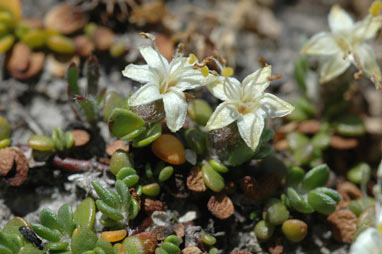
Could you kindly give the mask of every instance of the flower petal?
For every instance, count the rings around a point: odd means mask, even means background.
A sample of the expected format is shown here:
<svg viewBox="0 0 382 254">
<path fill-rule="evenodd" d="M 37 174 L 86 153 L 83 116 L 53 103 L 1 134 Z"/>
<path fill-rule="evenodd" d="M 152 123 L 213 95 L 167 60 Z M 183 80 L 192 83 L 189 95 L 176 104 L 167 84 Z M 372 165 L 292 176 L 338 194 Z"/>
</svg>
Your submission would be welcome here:
<svg viewBox="0 0 382 254">
<path fill-rule="evenodd" d="M 377 32 L 382 26 L 382 16 L 378 16 L 374 17 L 370 15 L 368 15 L 361 21 L 356 23 L 355 26 L 354 30 L 353 35 L 361 41 L 365 41 L 373 38 L 376 36 Z"/>
<path fill-rule="evenodd" d="M 340 50 L 333 36 L 329 33 L 325 32 L 321 32 L 313 36 L 304 46 L 304 47 L 301 52 L 302 54 L 315 55 L 332 55 L 340 52 Z"/>
<path fill-rule="evenodd" d="M 271 75 L 272 69 L 271 64 L 260 69 L 249 75 L 243 80 L 242 85 L 243 87 L 247 87 L 250 89 L 245 89 L 256 93 L 260 93 L 264 91 L 269 85 L 270 83 L 268 79 Z"/>
<path fill-rule="evenodd" d="M 231 105 L 228 103 L 224 102 L 218 105 L 218 106 L 210 117 L 206 125 L 206 129 L 210 131 L 216 129 L 222 128 L 230 124 L 236 120 L 239 115 L 236 109 Z"/>
<path fill-rule="evenodd" d="M 147 65 L 139 65 L 129 64 L 129 65 L 125 67 L 126 68 L 122 71 L 122 75 L 133 80 L 137 81 L 141 83 L 150 83 L 150 82 L 154 83 L 155 81 L 154 75 L 153 74 L 150 70 L 149 66 Z"/>
<path fill-rule="evenodd" d="M 207 78 L 207 85 L 206 85 L 211 94 L 215 96 L 217 98 L 223 101 L 227 100 L 228 99 L 224 91 L 224 77 L 220 76 L 216 76 L 209 78 L 209 75 Z"/>
<path fill-rule="evenodd" d="M 241 86 L 240 82 L 236 79 L 231 77 L 227 78 L 220 76 L 215 79 L 212 78 L 206 81 L 207 85 L 207 87 L 212 94 L 219 99 L 224 101 L 229 100 L 235 99 L 239 99 L 240 96 Z"/>
<path fill-rule="evenodd" d="M 152 102 L 156 100 L 161 99 L 161 96 L 157 85 L 149 83 L 143 86 L 136 91 L 134 93 L 128 100 L 128 104 L 131 106 L 136 106 Z"/>
<path fill-rule="evenodd" d="M 272 94 L 268 93 L 265 93 L 263 97 L 261 98 L 260 102 L 261 106 L 260 106 L 267 116 L 272 118 L 277 117 L 282 117 L 286 115 L 291 113 L 294 109 L 292 105 L 285 101 Z"/>
<path fill-rule="evenodd" d="M 331 9 L 329 14 L 328 23 L 329 21 L 329 26 L 332 32 L 336 32 L 340 31 L 349 30 L 353 28 L 354 24 L 352 17 L 343 9 L 338 5 L 334 5 Z"/>
<path fill-rule="evenodd" d="M 325 62 L 321 63 L 320 70 L 320 82 L 323 83 L 327 82 L 337 77 L 343 73 L 350 65 L 352 61 L 349 55 L 346 59 L 343 59 L 343 54 L 335 54 L 337 55 L 329 56 L 325 57 L 324 61 Z"/>
<path fill-rule="evenodd" d="M 206 85 L 207 81 L 207 77 L 204 77 L 200 70 L 196 69 L 191 69 L 193 70 L 185 70 L 182 75 L 182 73 L 179 73 L 175 79 L 177 83 L 176 86 L 179 89 L 183 91 L 185 90 L 198 88 Z"/>
<path fill-rule="evenodd" d="M 359 69 L 363 70 L 367 77 L 376 85 L 377 89 L 381 89 L 382 81 L 382 74 L 372 49 L 369 45 L 365 44 L 362 44 L 355 48 L 355 53 L 358 58 L 361 65 L 362 66 L 358 66 Z"/>
<path fill-rule="evenodd" d="M 167 59 L 164 57 L 158 52 L 150 46 L 143 46 L 139 48 L 141 54 L 145 60 L 147 64 L 151 67 L 160 69 L 166 72 L 168 72 L 169 66 Z"/>
<path fill-rule="evenodd" d="M 183 92 L 173 87 L 171 87 L 169 92 L 162 94 L 165 112 L 166 114 L 166 122 L 169 129 L 173 132 L 175 132 L 180 129 L 183 125 L 184 124 L 187 113 L 187 103 L 184 95 Z"/>
<path fill-rule="evenodd" d="M 264 118 L 259 114 L 255 112 L 256 113 L 250 113 L 242 115 L 238 119 L 237 123 L 240 135 L 245 142 L 253 151 L 257 148 L 264 126 Z"/>
<path fill-rule="evenodd" d="M 364 231 L 357 237 L 355 242 L 352 245 L 350 249 L 350 254 L 379 254 L 382 250 L 381 242 L 382 242 L 378 233 L 376 229 L 374 228 L 369 228 Z"/>
</svg>

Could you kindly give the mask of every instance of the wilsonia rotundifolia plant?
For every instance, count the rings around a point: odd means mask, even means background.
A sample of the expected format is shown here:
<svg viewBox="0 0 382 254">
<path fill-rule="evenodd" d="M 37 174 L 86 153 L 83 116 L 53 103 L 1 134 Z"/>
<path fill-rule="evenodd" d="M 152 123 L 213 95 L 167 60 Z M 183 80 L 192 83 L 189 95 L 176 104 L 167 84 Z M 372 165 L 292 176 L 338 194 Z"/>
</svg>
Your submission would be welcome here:
<svg viewBox="0 0 382 254">
<path fill-rule="evenodd" d="M 145 46 L 140 48 L 141 53 L 148 65 L 128 65 L 122 73 L 127 77 L 145 84 L 128 99 L 128 104 L 132 107 L 150 103 L 159 100 L 163 100 L 167 126 L 173 132 L 178 131 L 184 124 L 187 112 L 187 104 L 184 90 L 198 88 L 207 85 L 212 94 L 225 102 L 218 106 L 206 125 L 207 130 L 212 130 L 222 128 L 236 121 L 241 137 L 250 148 L 254 151 L 258 145 L 264 126 L 264 117 L 281 117 L 293 112 L 293 106 L 273 95 L 263 91 L 270 85 L 271 66 L 267 66 L 251 74 L 241 84 L 237 79 L 230 77 L 234 71 L 230 68 L 220 66 L 223 76 L 219 76 L 209 71 L 205 63 L 199 63 L 192 53 L 188 58 L 182 56 L 178 52 L 170 63 L 161 55 L 155 42 L 155 37 L 149 34 L 141 34 L 153 42 L 153 47 Z"/>
<path fill-rule="evenodd" d="M 327 82 L 341 75 L 352 64 L 356 66 L 359 70 L 358 75 L 364 73 L 375 85 L 378 89 L 382 89 L 382 74 L 376 60 L 375 55 L 367 41 L 375 37 L 377 32 L 382 26 L 382 16 L 378 14 L 380 10 L 380 2 L 375 1 L 370 10 L 370 14 L 361 21 L 355 23 L 349 14 L 337 5 L 333 6 L 329 14 L 328 20 L 331 32 L 322 32 L 315 35 L 307 42 L 302 50 L 303 54 L 322 56 L 320 68 L 321 82 Z"/>
<path fill-rule="evenodd" d="M 369 214 L 372 219 L 373 227 L 369 227 L 358 236 L 355 241 L 352 245 L 350 251 L 351 254 L 378 254 L 382 253 L 382 162 L 381 162 L 378 169 L 377 173 L 378 183 L 374 186 L 375 198 L 376 202 L 375 203 L 375 215 L 369 210 L 370 214 Z M 367 196 L 364 195 L 366 200 Z"/>
</svg>

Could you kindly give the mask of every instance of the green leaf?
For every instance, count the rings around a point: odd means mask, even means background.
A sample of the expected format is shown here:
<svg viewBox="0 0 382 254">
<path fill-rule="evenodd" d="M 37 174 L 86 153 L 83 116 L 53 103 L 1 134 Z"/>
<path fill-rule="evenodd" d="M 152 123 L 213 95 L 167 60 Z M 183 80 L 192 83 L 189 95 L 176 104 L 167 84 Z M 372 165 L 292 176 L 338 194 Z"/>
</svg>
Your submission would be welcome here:
<svg viewBox="0 0 382 254">
<path fill-rule="evenodd" d="M 10 249 L 0 244 L 0 254 L 13 254 L 14 252 Z"/>
<path fill-rule="evenodd" d="M 80 93 L 78 85 L 78 68 L 74 62 L 72 62 L 68 67 L 66 74 L 66 78 L 68 82 L 68 96 L 69 100 L 73 99 L 75 96 L 80 94 Z"/>
<path fill-rule="evenodd" d="M 74 221 L 79 228 L 85 228 L 89 229 L 93 228 L 95 217 L 95 213 L 96 209 L 94 200 L 90 197 L 88 197 L 82 201 L 78 206 L 73 216 Z"/>
<path fill-rule="evenodd" d="M 317 190 L 313 190 L 308 193 L 308 202 L 311 207 L 318 212 L 325 215 L 329 215 L 333 212 L 335 211 L 337 203 L 329 196 L 324 193 Z"/>
<path fill-rule="evenodd" d="M 137 137 L 133 139 L 133 147 L 142 147 L 146 146 L 150 144 L 160 137 L 162 133 L 162 128 L 160 123 L 156 123 L 148 129 L 147 129 Z"/>
<path fill-rule="evenodd" d="M 114 109 L 119 108 L 124 108 L 125 104 L 125 101 L 123 97 L 117 93 L 113 91 L 109 92 L 105 95 L 103 106 L 103 113 L 104 119 L 105 121 L 109 121 L 109 119 Z"/>
<path fill-rule="evenodd" d="M 88 98 L 81 96 L 76 96 L 76 101 L 80 106 L 88 122 L 91 123 L 97 120 L 97 115 L 98 107 L 97 103 L 94 99 L 90 97 Z"/>
<path fill-rule="evenodd" d="M 107 216 L 112 219 L 118 221 L 123 219 L 124 217 L 122 213 L 118 210 L 108 205 L 104 202 L 101 200 L 97 200 L 96 203 L 96 205 L 99 211 L 100 211 Z"/>
<path fill-rule="evenodd" d="M 145 250 L 143 242 L 136 236 L 133 235 L 133 236 L 126 237 L 122 243 L 123 246 L 126 252 L 126 253 L 133 254 L 137 254 L 146 253 Z"/>
<path fill-rule="evenodd" d="M 210 117 L 212 113 L 212 109 L 210 105 L 205 101 L 201 99 L 194 99 L 189 103 L 188 108 L 188 114 L 193 121 L 202 126 L 205 126 Z"/>
<path fill-rule="evenodd" d="M 71 239 L 71 244 L 72 254 L 81 254 L 86 251 L 92 250 L 95 248 L 97 240 L 98 240 L 97 235 L 92 231 L 88 228 L 85 227 L 81 228 L 77 228 L 73 233 L 73 235 Z"/>
<path fill-rule="evenodd" d="M 334 125 L 336 132 L 344 136 L 361 136 L 366 133 L 366 128 L 363 121 L 359 116 L 353 115 L 348 115 L 340 118 Z"/>
<path fill-rule="evenodd" d="M 329 147 L 330 145 L 330 136 L 328 132 L 324 131 L 320 131 L 314 135 L 312 139 L 312 143 L 314 147 L 318 149 L 323 150 Z"/>
<path fill-rule="evenodd" d="M 58 220 L 57 215 L 51 210 L 47 208 L 44 208 L 40 213 L 40 222 L 42 225 L 51 229 L 56 229 L 62 232 L 63 230 L 63 229 L 59 223 Z"/>
<path fill-rule="evenodd" d="M 115 175 L 118 175 L 119 171 L 124 168 L 127 168 L 132 167 L 132 164 L 129 157 L 127 152 L 121 150 L 117 150 L 112 156 L 110 162 L 110 168 L 111 172 Z"/>
<path fill-rule="evenodd" d="M 286 138 L 288 145 L 292 151 L 297 151 L 298 149 L 306 147 L 310 142 L 309 138 L 305 135 L 299 132 L 293 132 L 289 134 L 288 134 Z"/>
<path fill-rule="evenodd" d="M 131 196 L 128 188 L 124 182 L 120 180 L 117 180 L 115 184 L 116 189 L 118 193 L 121 198 L 122 204 L 126 212 L 127 211 L 128 213 L 128 209 L 131 201 Z"/>
<path fill-rule="evenodd" d="M 51 242 L 49 243 L 44 246 L 47 250 L 54 251 L 63 251 L 68 250 L 69 244 L 68 242 Z"/>
<path fill-rule="evenodd" d="M 295 187 L 296 186 L 301 182 L 304 177 L 305 173 L 303 169 L 299 167 L 293 167 L 288 170 L 288 173 L 286 177 L 286 184 L 287 186 L 291 186 Z"/>
<path fill-rule="evenodd" d="M 336 203 L 340 202 L 341 198 L 341 195 L 336 191 L 332 189 L 325 187 L 319 187 L 315 189 L 314 190 L 314 191 L 321 192 L 331 197 Z"/>
<path fill-rule="evenodd" d="M 14 252 L 17 253 L 23 245 L 23 241 L 20 235 L 14 233 L 10 233 L 0 232 L 0 244 Z"/>
<path fill-rule="evenodd" d="M 309 69 L 308 64 L 308 58 L 305 56 L 300 56 L 296 61 L 294 65 L 294 77 L 301 90 L 305 93 L 306 91 L 306 87 L 305 78 L 306 74 Z"/>
<path fill-rule="evenodd" d="M 206 147 L 206 136 L 203 132 L 196 128 L 188 128 L 185 133 L 186 142 L 191 149 L 197 153 L 195 154 L 201 155 L 205 153 Z"/>
<path fill-rule="evenodd" d="M 120 201 L 117 195 L 113 194 L 114 193 L 110 190 L 106 189 L 103 187 L 97 182 L 93 181 L 91 184 L 98 195 L 100 199 L 108 205 L 114 208 L 119 208 L 120 204 Z"/>
<path fill-rule="evenodd" d="M 32 223 L 31 222 L 31 226 L 34 232 L 42 238 L 52 242 L 57 242 L 61 240 L 62 235 L 59 231 L 55 229 L 51 229 L 47 227 L 40 224 Z"/>
<path fill-rule="evenodd" d="M 370 166 L 366 163 L 363 162 L 358 164 L 352 168 L 347 172 L 347 178 L 352 182 L 356 184 L 361 184 L 364 178 L 367 182 L 369 179 L 371 174 L 371 170 Z"/>
<path fill-rule="evenodd" d="M 42 254 L 43 252 L 34 247 L 30 244 L 28 245 L 27 245 L 22 248 L 21 249 L 19 253 L 20 254 Z M 65 253 L 59 253 L 62 254 L 67 254 Z"/>
<path fill-rule="evenodd" d="M 56 149 L 60 151 L 63 151 L 65 146 L 65 140 L 64 135 L 61 129 L 59 128 L 55 128 L 57 129 L 54 129 L 51 135 L 51 137 L 52 139 Z"/>
<path fill-rule="evenodd" d="M 137 174 L 136 170 L 130 167 L 123 167 L 125 168 L 121 168 L 116 176 L 117 178 L 117 179 L 121 180 L 130 175 L 135 175 Z"/>
<path fill-rule="evenodd" d="M 60 226 L 62 227 L 64 232 L 70 236 L 71 236 L 75 228 L 75 226 L 72 209 L 71 209 L 70 205 L 66 204 L 63 204 L 58 211 L 58 219 L 57 219 Z"/>
<path fill-rule="evenodd" d="M 287 196 L 289 199 L 291 207 L 295 209 L 297 211 L 303 213 L 309 214 L 314 212 L 313 208 L 306 202 L 304 198 L 299 195 L 292 187 L 289 187 L 287 190 Z"/>
<path fill-rule="evenodd" d="M 35 150 L 40 151 L 52 151 L 54 148 L 54 142 L 48 137 L 40 135 L 34 135 L 29 138 L 27 143 L 28 145 L 29 146 Z"/>
<path fill-rule="evenodd" d="M 326 185 L 329 179 L 330 171 L 329 167 L 325 164 L 324 164 L 317 166 L 306 173 L 302 181 L 302 189 L 306 191 L 308 191 L 316 188 L 322 186 Z"/>
<path fill-rule="evenodd" d="M 68 149 L 72 148 L 72 147 L 74 144 L 74 137 L 72 132 L 70 131 L 66 131 L 64 135 L 65 144 L 65 148 Z"/>
<path fill-rule="evenodd" d="M 202 174 L 203 180 L 207 187 L 214 191 L 214 192 L 218 192 L 222 191 L 225 185 L 224 180 L 224 178 L 215 170 L 207 163 L 204 163 L 202 167 Z"/>
<path fill-rule="evenodd" d="M 112 135 L 116 137 L 123 137 L 140 128 L 143 127 L 144 123 L 143 119 L 139 117 L 139 116 L 128 110 L 119 108 L 115 108 L 117 109 L 114 109 L 109 119 L 109 129 Z"/>
<path fill-rule="evenodd" d="M 105 239 L 103 238 L 99 238 L 96 243 L 96 247 L 100 247 L 106 254 L 114 254 L 114 252 L 112 244 Z"/>
</svg>

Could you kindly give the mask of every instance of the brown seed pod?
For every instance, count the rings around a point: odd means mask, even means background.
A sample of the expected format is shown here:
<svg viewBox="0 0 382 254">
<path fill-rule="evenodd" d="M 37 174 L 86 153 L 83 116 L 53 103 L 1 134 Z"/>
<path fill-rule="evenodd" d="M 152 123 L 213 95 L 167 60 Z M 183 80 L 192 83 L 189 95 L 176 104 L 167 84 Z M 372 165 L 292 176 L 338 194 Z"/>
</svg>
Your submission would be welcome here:
<svg viewBox="0 0 382 254">
<path fill-rule="evenodd" d="M 88 36 L 84 35 L 77 35 L 73 40 L 75 48 L 75 52 L 79 55 L 83 57 L 87 57 L 91 55 L 95 48 L 94 44 L 93 43 L 89 38 Z"/>
<path fill-rule="evenodd" d="M 106 27 L 102 26 L 98 26 L 94 32 L 92 40 L 93 39 L 95 46 L 96 49 L 102 51 L 107 50 L 113 45 L 115 38 L 114 32 L 110 29 Z"/>
<path fill-rule="evenodd" d="M 223 220 L 229 218 L 234 212 L 234 206 L 231 200 L 227 195 L 223 194 L 219 194 L 217 195 L 212 195 L 209 200 L 207 206 L 209 211 L 211 211 L 214 216 L 218 218 Z"/>
<path fill-rule="evenodd" d="M 62 4 L 54 7 L 45 15 L 44 19 L 44 23 L 45 27 L 50 28 L 64 35 L 71 34 L 83 28 L 87 24 L 88 18 L 84 13 L 78 10 L 75 6 L 68 4 Z"/>
<path fill-rule="evenodd" d="M 355 235 L 357 226 L 357 218 L 355 214 L 349 210 L 345 209 L 341 209 L 332 213 L 327 219 L 328 223 L 330 224 L 334 239 L 342 243 L 351 243 L 354 235 Z"/>
<path fill-rule="evenodd" d="M 0 150 L 0 174 L 5 177 L 14 167 L 17 173 L 12 177 L 8 179 L 8 184 L 12 186 L 20 186 L 26 179 L 28 174 L 29 168 L 27 162 L 27 160 L 22 151 L 15 147 L 5 148 Z"/>
<path fill-rule="evenodd" d="M 190 172 L 189 176 L 187 178 L 187 182 L 186 182 L 188 189 L 190 189 L 192 191 L 199 192 L 203 192 L 207 190 L 206 186 L 203 180 L 201 169 L 198 167 L 193 167 Z"/>
<path fill-rule="evenodd" d="M 87 144 L 90 140 L 90 135 L 87 131 L 79 129 L 75 130 L 73 130 L 71 131 L 73 135 L 74 142 L 74 146 L 77 147 L 83 146 Z"/>
</svg>

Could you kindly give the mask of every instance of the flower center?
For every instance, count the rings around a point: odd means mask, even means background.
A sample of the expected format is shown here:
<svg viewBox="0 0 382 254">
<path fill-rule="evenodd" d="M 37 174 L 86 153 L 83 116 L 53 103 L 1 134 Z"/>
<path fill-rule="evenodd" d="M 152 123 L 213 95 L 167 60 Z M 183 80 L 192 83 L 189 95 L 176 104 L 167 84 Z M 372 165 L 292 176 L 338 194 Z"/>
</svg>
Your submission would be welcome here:
<svg viewBox="0 0 382 254">
<path fill-rule="evenodd" d="M 176 85 L 176 82 L 173 80 L 164 80 L 161 82 L 160 89 L 160 94 L 163 94 L 168 92 L 170 88 L 171 87 Z"/>
</svg>

